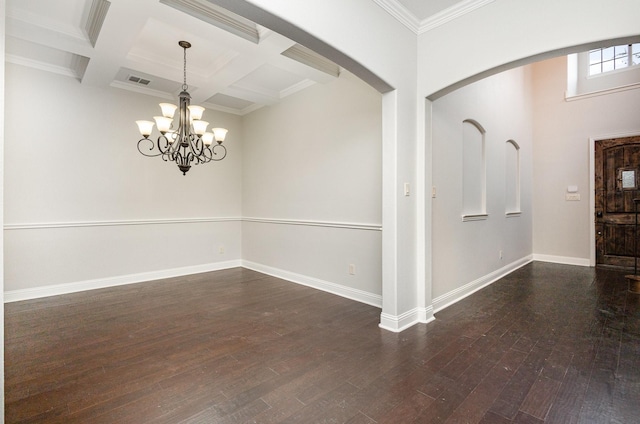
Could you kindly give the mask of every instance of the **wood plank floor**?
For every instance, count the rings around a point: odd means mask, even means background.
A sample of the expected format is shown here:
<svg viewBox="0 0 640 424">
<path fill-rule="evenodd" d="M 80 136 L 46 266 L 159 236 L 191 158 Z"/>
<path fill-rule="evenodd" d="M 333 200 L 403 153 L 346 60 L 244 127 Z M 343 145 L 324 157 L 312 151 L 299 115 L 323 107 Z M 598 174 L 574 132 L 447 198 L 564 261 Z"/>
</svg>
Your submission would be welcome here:
<svg viewBox="0 0 640 424">
<path fill-rule="evenodd" d="M 6 423 L 491 423 L 640 423 L 640 295 L 629 294 L 621 272 L 541 263 L 532 263 L 437 314 L 436 321 L 397 334 L 378 329 L 379 309 L 240 268 L 187 277 L 6 304 Z"/>
</svg>

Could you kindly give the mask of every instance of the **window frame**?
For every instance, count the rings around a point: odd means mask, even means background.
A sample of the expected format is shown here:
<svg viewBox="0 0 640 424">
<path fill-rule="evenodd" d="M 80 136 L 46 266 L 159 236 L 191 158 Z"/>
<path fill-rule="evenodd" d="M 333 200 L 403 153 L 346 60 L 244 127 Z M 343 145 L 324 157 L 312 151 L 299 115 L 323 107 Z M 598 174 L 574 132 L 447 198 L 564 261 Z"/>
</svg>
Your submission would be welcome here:
<svg viewBox="0 0 640 424">
<path fill-rule="evenodd" d="M 618 72 L 622 72 L 640 66 L 640 63 L 633 64 L 633 57 L 637 55 L 640 61 L 640 43 L 630 43 L 626 44 L 616 45 L 589 50 L 586 53 L 587 58 L 586 63 L 587 68 L 586 71 L 587 78 L 593 78 Z M 616 64 L 619 60 L 624 58 L 616 56 L 616 48 L 627 47 L 626 55 L 623 57 L 627 59 L 626 66 L 617 67 Z M 612 59 L 603 60 L 603 55 L 607 49 L 614 49 Z M 592 63 L 592 54 L 599 51 L 600 53 L 600 60 Z M 614 69 L 608 70 L 604 70 L 605 63 L 612 63 Z M 600 65 L 600 72 L 592 73 L 592 67 L 596 65 Z"/>
</svg>

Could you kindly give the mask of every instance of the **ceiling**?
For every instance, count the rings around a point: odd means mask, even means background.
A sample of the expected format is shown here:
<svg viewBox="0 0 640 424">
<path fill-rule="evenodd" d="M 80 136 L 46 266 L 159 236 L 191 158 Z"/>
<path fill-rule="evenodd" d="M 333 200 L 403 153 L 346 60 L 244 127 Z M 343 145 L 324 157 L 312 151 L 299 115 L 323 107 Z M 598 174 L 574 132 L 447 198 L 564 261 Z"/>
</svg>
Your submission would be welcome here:
<svg viewBox="0 0 640 424">
<path fill-rule="evenodd" d="M 460 0 L 396 0 L 420 21 L 423 21 L 448 9 L 461 2 Z"/>
<path fill-rule="evenodd" d="M 183 49 L 177 45 L 180 40 L 189 41 L 193 46 L 187 50 L 187 81 L 193 104 L 240 115 L 277 102 L 289 95 L 316 83 L 326 83 L 338 77 L 341 69 L 334 63 L 279 34 L 203 0 L 6 0 L 6 61 L 76 78 L 83 84 L 103 87 L 110 86 L 172 100 L 176 100 L 183 81 Z M 377 0 L 404 9 L 418 21 L 442 12 L 458 2 L 454 0 Z"/>
</svg>

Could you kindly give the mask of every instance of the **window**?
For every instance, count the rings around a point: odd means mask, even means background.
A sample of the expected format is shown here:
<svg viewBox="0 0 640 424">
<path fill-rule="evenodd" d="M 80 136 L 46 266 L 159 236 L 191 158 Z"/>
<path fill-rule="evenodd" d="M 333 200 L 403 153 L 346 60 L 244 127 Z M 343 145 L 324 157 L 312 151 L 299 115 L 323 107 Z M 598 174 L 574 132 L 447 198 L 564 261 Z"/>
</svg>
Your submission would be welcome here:
<svg viewBox="0 0 640 424">
<path fill-rule="evenodd" d="M 590 50 L 589 53 L 589 76 L 596 75 L 630 67 L 640 65 L 640 42 L 634 44 L 622 45 Z"/>
<path fill-rule="evenodd" d="M 516 216 L 520 214 L 520 146 L 513 140 L 508 140 L 506 143 L 505 162 L 505 181 L 506 185 L 505 190 L 505 211 L 507 216 Z"/>
<path fill-rule="evenodd" d="M 477 122 L 471 119 L 463 121 L 463 143 L 462 147 L 463 153 L 463 221 L 478 220 L 487 218 L 486 209 L 486 174 L 485 151 L 485 129 Z"/>
</svg>

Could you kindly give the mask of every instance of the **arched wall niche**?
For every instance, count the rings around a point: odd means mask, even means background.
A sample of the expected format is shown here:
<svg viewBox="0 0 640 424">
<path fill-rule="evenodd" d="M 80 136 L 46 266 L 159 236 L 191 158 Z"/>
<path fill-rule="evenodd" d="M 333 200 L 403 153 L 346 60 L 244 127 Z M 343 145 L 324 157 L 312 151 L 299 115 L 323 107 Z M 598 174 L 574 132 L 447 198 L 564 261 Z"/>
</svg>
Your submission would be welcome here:
<svg viewBox="0 0 640 424">
<path fill-rule="evenodd" d="M 482 135 L 486 134 L 486 131 L 482 125 L 477 121 L 473 119 L 466 119 L 462 122 L 465 123 L 467 123 L 474 126 Z"/>
<path fill-rule="evenodd" d="M 462 216 L 464 221 L 471 220 L 486 219 L 486 142 L 485 137 L 486 131 L 482 125 L 477 121 L 473 119 L 466 119 L 462 121 L 463 130 L 462 149 L 463 153 L 462 164 L 463 187 L 462 194 L 463 198 L 462 205 L 463 205 Z"/>
<path fill-rule="evenodd" d="M 521 214 L 520 191 L 520 145 L 514 140 L 511 139 L 506 141 L 505 146 L 505 214 L 508 216 L 513 216 Z"/>
</svg>

